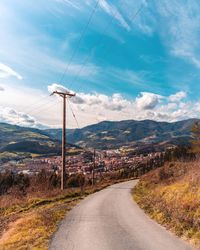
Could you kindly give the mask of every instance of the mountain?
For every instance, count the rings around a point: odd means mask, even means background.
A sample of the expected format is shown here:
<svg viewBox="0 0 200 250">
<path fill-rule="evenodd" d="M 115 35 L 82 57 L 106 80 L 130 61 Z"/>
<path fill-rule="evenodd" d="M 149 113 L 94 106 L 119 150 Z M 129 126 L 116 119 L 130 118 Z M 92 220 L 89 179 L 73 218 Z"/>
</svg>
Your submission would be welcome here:
<svg viewBox="0 0 200 250">
<path fill-rule="evenodd" d="M 106 121 L 79 129 L 71 129 L 67 130 L 67 142 L 70 143 L 66 146 L 71 150 L 70 153 L 74 153 L 73 149 L 78 149 L 78 147 L 102 149 L 116 149 L 120 148 L 124 150 L 130 150 L 142 153 L 145 152 L 150 152 L 156 150 L 162 150 L 169 146 L 181 144 L 188 144 L 191 139 L 191 128 L 194 122 L 200 120 L 196 119 L 190 119 L 172 123 L 164 122 L 158 122 L 150 120 L 137 121 L 133 120 L 119 121 Z M 4 123 L 0 123 L 0 162 L 1 160 L 1 155 L 4 159 L 15 157 L 17 151 L 17 158 L 21 153 L 23 157 L 26 157 L 22 154 L 37 155 L 56 155 L 61 153 L 61 141 L 62 129 L 51 129 L 43 130 L 32 128 L 27 128 Z"/>
<path fill-rule="evenodd" d="M 200 120 L 196 119 L 188 119 L 190 120 L 185 120 L 171 123 L 167 122 L 160 122 L 149 120 L 137 121 L 133 120 L 119 121 L 106 121 L 79 129 L 67 130 L 67 138 L 68 142 L 78 145 L 82 147 L 93 147 L 101 149 L 113 149 L 123 147 L 137 147 L 141 148 L 150 147 L 159 148 L 163 148 L 167 146 L 181 144 L 187 144 L 191 139 L 191 128 L 194 122 Z M 62 131 L 61 129 L 50 129 L 45 131 L 53 138 L 60 140 Z"/>
<path fill-rule="evenodd" d="M 8 124 L 4 123 L 0 123 L 0 162 L 5 162 L 9 160 L 15 160 L 34 156 L 47 155 L 57 155 L 61 153 L 61 142 L 50 135 L 46 131 L 33 128 L 22 127 Z M 77 148 L 76 146 L 69 144 L 66 146 L 71 149 Z"/>
<path fill-rule="evenodd" d="M 7 151 L 29 152 L 39 154 L 54 153 L 59 150 L 59 145 L 60 143 L 55 139 L 50 137 L 46 132 L 38 129 L 32 128 L 27 128 L 14 125 L 12 125 L 4 123 L 0 123 L 0 152 Z"/>
</svg>

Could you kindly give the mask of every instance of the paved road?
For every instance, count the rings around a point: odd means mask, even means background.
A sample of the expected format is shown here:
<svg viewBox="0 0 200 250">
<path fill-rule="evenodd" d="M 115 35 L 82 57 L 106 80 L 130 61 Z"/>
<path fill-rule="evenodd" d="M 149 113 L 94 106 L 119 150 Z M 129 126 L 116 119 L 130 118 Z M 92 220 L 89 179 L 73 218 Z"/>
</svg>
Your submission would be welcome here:
<svg viewBox="0 0 200 250">
<path fill-rule="evenodd" d="M 130 192 L 136 181 L 130 181 L 123 183 L 117 184 L 110 187 L 99 192 L 89 196 L 71 211 L 64 220 L 51 242 L 50 246 L 50 250 L 191 250 L 192 248 L 186 243 L 182 241 L 159 225 L 148 218 L 132 199 Z"/>
</svg>

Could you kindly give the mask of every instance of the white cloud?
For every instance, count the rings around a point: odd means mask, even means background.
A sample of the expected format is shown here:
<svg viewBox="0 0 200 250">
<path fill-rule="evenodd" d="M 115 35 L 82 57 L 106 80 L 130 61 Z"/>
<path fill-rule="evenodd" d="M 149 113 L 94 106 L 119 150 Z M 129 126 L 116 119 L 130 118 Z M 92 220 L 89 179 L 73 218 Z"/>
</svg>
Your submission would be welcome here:
<svg viewBox="0 0 200 250">
<path fill-rule="evenodd" d="M 161 96 L 153 93 L 145 92 L 141 92 L 141 95 L 140 96 L 136 98 L 136 104 L 139 109 L 143 109 L 145 110 L 150 109 L 154 109 L 158 104 L 160 99 L 164 97 Z"/>
<path fill-rule="evenodd" d="M 169 110 L 173 110 L 177 108 L 177 104 L 175 103 L 168 103 L 167 106 L 168 111 Z"/>
<path fill-rule="evenodd" d="M 166 97 L 152 93 L 144 92 L 140 93 L 136 98 L 128 99 L 120 94 L 116 93 L 110 96 L 105 94 L 97 93 L 82 93 L 78 92 L 76 96 L 70 99 L 71 106 L 81 127 L 105 120 L 120 120 L 133 119 L 137 120 L 150 119 L 161 121 L 174 121 L 194 117 L 200 117 L 200 102 L 190 102 L 185 99 L 178 102 L 171 102 L 170 95 Z M 24 126 L 40 127 L 48 125 L 52 127 L 61 127 L 62 123 L 62 99 L 55 96 L 50 96 L 46 93 L 33 89 L 25 88 L 21 86 L 16 87 L 16 86 L 7 85 L 5 91 L 2 91 L 0 101 L 0 120 L 6 122 Z M 72 128 L 77 126 L 68 104 L 67 105 L 67 127 Z M 59 88 L 63 90 L 68 89 L 59 84 L 54 84 L 51 90 Z M 180 96 L 176 92 L 173 96 Z"/>
<path fill-rule="evenodd" d="M 13 69 L 6 65 L 2 63 L 0 63 L 0 78 L 5 78 L 13 76 L 20 80 L 22 79 L 22 76 L 15 71 Z"/>
<path fill-rule="evenodd" d="M 102 107 L 105 109 L 115 111 L 119 111 L 124 109 L 129 103 L 127 100 L 123 99 L 123 97 L 119 94 L 114 94 L 111 96 L 110 97 L 106 95 L 102 94 L 95 93 L 93 94 L 77 93 L 77 95 L 73 98 L 71 99 L 72 103 L 79 105 L 92 106 L 99 108 L 97 107 Z"/>
<path fill-rule="evenodd" d="M 108 4 L 106 0 L 100 0 L 99 3 L 100 7 L 108 14 L 117 20 L 121 25 L 123 27 L 127 30 L 129 31 L 130 29 L 130 27 L 122 15 L 117 9 L 115 6 Z"/>
<path fill-rule="evenodd" d="M 55 83 L 54 83 L 48 86 L 48 88 L 49 93 L 53 94 L 51 93 L 55 92 L 60 92 L 68 94 L 73 94 L 75 93 L 69 90 L 65 87 L 62 85 Z"/>
<path fill-rule="evenodd" d="M 179 91 L 181 92 L 178 92 L 175 94 L 169 96 L 169 100 L 172 102 L 178 102 L 185 98 L 187 95 L 187 93 L 183 91 Z"/>
<path fill-rule="evenodd" d="M 28 88 L 21 85 L 14 85 L 6 84 L 1 86 L 6 90 L 1 92 L 0 97 L 0 108 L 1 106 L 0 112 L 2 121 L 9 122 L 15 124 L 26 126 L 24 121 L 20 118 L 16 115 L 9 113 L 9 110 L 15 110 L 16 113 L 20 113 L 21 118 L 21 114 L 26 114 L 35 120 L 33 126 L 37 126 L 41 123 L 45 125 L 45 124 L 56 125 L 59 120 L 59 116 L 57 112 L 59 105 L 58 99 L 50 97 L 48 93 L 43 92 L 33 88 Z M 53 108 L 54 116 L 48 114 L 51 114 L 50 108 L 54 107 Z M 5 109 L 4 111 L 3 113 L 3 109 Z M 13 120 L 11 119 L 13 116 Z"/>
<path fill-rule="evenodd" d="M 34 118 L 30 116 L 29 115 L 22 112 L 19 112 L 14 109 L 7 107 L 1 107 L 0 105 L 0 122 L 4 122 L 16 125 L 26 126 L 35 127 L 38 125 Z"/>
<path fill-rule="evenodd" d="M 0 91 L 4 91 L 4 88 L 0 86 Z"/>
</svg>

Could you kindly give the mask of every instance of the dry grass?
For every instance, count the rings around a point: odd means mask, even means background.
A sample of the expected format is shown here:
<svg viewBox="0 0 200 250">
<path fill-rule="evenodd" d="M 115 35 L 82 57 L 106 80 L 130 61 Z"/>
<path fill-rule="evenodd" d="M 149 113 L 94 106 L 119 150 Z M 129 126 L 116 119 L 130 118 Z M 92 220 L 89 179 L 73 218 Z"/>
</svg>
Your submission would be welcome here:
<svg viewBox="0 0 200 250">
<path fill-rule="evenodd" d="M 133 195 L 136 201 L 151 217 L 161 224 L 165 225 L 169 229 L 176 233 L 177 235 L 190 240 L 194 244 L 200 248 L 200 160 L 195 162 L 183 162 L 169 163 L 164 166 L 145 175 L 140 181 L 134 190 Z"/>
<path fill-rule="evenodd" d="M 30 194 L 25 197 L 22 197 L 11 194 L 0 198 L 1 205 L 0 214 L 0 232 L 2 237 L 0 239 L 0 249 L 5 250 L 9 250 L 13 249 L 17 250 L 34 249 L 48 249 L 49 240 L 58 227 L 58 223 L 63 219 L 67 212 L 86 196 L 90 194 L 98 191 L 106 187 L 120 181 L 108 181 L 104 180 L 93 187 L 89 186 L 85 187 L 84 193 L 81 193 L 80 188 L 72 189 L 68 189 L 63 192 L 59 190 L 49 190 L 51 191 L 38 194 L 34 193 Z"/>
<path fill-rule="evenodd" d="M 78 199 L 69 203 L 61 202 L 60 204 L 48 205 L 41 209 L 37 209 L 23 216 L 19 219 L 9 225 L 9 229 L 3 236 L 0 241 L 0 248 L 5 250 L 14 249 L 48 249 L 48 243 L 51 236 L 56 230 L 58 222 L 63 219 L 66 214 L 73 206 L 77 204 Z"/>
</svg>

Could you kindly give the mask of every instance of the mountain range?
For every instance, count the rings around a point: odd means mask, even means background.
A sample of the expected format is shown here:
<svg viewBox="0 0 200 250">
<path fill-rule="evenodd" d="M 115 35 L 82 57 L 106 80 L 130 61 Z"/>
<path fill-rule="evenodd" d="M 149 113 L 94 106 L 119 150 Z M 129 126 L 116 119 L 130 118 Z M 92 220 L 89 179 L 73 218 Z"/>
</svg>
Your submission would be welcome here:
<svg viewBox="0 0 200 250">
<path fill-rule="evenodd" d="M 191 129 L 194 122 L 200 121 L 200 120 L 196 119 L 189 119 L 181 121 L 169 123 L 170 122 L 160 122 L 149 120 L 135 121 L 137 120 L 113 121 L 106 121 L 79 129 L 75 129 L 67 130 L 67 134 L 68 142 L 78 145 L 82 147 L 92 147 L 100 149 L 114 149 L 122 147 L 146 147 L 147 145 L 157 147 L 164 147 L 168 145 L 187 144 L 191 141 Z M 62 129 L 50 129 L 45 131 L 54 139 L 61 140 Z"/>
<path fill-rule="evenodd" d="M 85 148 L 109 149 L 128 148 L 132 148 L 135 150 L 149 150 L 149 151 L 162 149 L 168 146 L 180 144 L 188 144 L 191 139 L 191 128 L 195 121 L 200 121 L 197 119 L 190 119 L 181 121 L 169 123 L 170 122 L 160 122 L 149 120 L 137 121 L 133 120 L 117 121 L 105 121 L 82 128 L 78 129 L 67 129 L 67 137 L 68 147 L 74 147 L 74 145 Z M 27 152 L 35 154 L 56 154 L 60 153 L 60 149 L 62 130 L 60 129 L 49 129 L 43 130 L 32 128 L 27 128 L 4 123 L 0 123 L 0 152 Z"/>
</svg>

